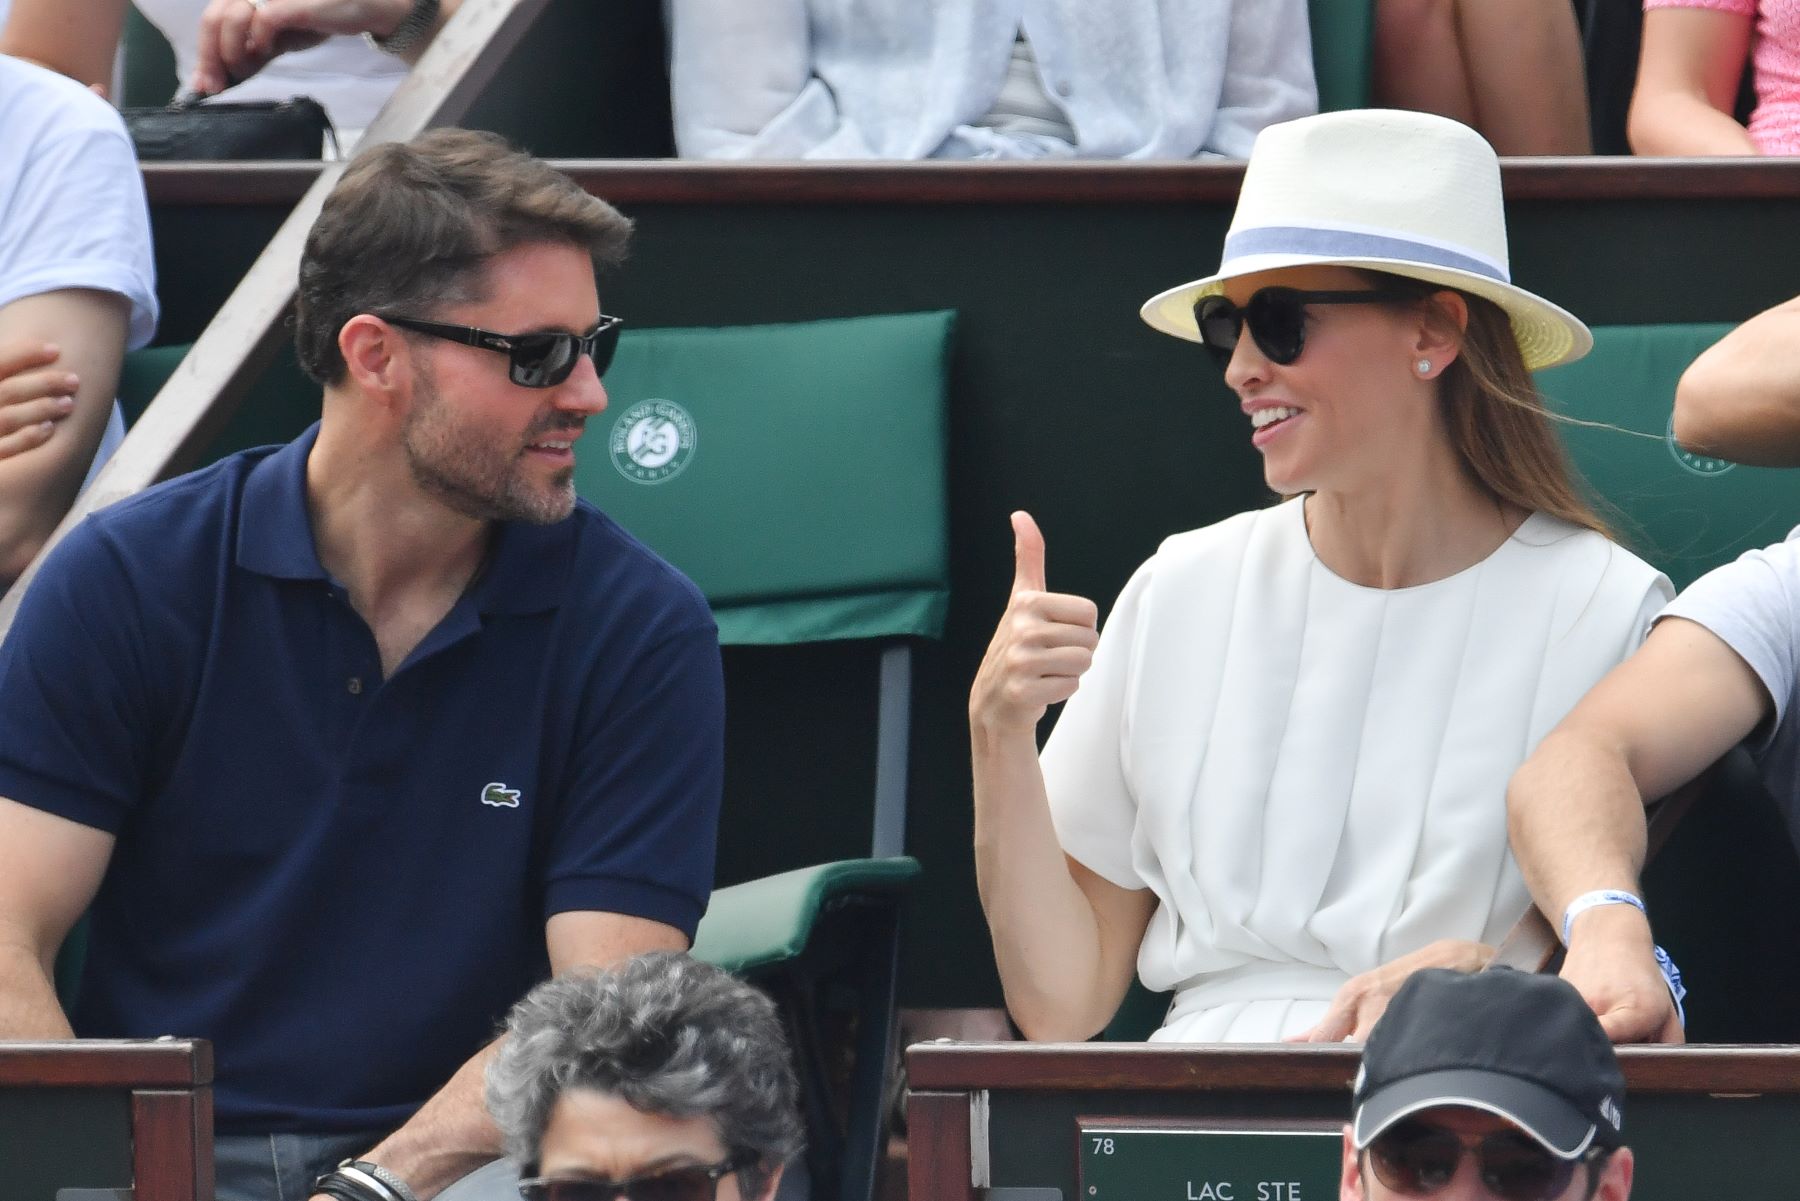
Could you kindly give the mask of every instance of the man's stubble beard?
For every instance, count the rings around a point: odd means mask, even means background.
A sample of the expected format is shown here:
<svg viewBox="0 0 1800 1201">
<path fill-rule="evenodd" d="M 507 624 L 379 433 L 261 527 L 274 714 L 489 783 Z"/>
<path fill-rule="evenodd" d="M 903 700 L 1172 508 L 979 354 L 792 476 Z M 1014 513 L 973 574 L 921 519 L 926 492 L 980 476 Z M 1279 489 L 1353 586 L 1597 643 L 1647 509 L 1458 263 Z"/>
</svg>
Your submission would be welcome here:
<svg viewBox="0 0 1800 1201">
<path fill-rule="evenodd" d="M 527 483 L 518 452 L 504 450 L 482 442 L 456 421 L 456 416 L 438 388 L 433 373 L 420 362 L 413 406 L 401 434 L 410 472 L 420 488 L 460 514 L 479 520 L 550 524 L 569 517 L 575 502 L 572 467 L 556 470 L 545 489 L 533 489 Z M 568 424 L 553 420 L 540 431 L 535 425 L 526 440 Z"/>
</svg>

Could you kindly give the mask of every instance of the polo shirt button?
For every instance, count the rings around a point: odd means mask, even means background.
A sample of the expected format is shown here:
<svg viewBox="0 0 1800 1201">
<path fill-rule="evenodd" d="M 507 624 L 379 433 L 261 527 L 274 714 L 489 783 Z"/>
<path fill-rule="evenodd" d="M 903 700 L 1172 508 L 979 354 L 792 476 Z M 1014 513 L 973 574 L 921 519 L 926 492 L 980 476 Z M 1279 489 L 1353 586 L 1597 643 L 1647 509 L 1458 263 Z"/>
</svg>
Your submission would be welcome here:
<svg viewBox="0 0 1800 1201">
<path fill-rule="evenodd" d="M 348 679 L 347 684 L 348 691 L 353 695 L 359 695 L 362 690 L 362 682 L 360 677 L 353 676 Z"/>
<path fill-rule="evenodd" d="M 1072 95 L 1073 88 L 1071 83 L 1066 80 L 1061 80 L 1055 86 L 1055 91 L 1058 96 L 1066 99 Z"/>
</svg>

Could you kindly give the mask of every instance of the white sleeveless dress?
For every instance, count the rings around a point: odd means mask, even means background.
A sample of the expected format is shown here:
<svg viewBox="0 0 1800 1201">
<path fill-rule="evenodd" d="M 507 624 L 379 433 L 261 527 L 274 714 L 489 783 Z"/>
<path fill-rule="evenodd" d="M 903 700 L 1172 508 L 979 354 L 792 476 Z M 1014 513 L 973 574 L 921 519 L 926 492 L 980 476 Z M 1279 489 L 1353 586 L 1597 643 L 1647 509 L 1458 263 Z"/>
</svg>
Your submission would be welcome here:
<svg viewBox="0 0 1800 1201">
<path fill-rule="evenodd" d="M 1150 988 L 1177 992 L 1159 1041 L 1274 1041 L 1312 1026 L 1348 978 L 1443 937 L 1497 942 L 1530 905 L 1507 843 L 1504 790 L 1512 771 L 1594 682 L 1635 648 L 1672 590 L 1656 569 L 1599 535 L 1536 513 L 1487 559 L 1442 581 L 1394 591 L 1361 587 L 1332 574 L 1312 552 L 1299 499 L 1170 538 L 1125 586 L 1106 624 L 1094 664 L 1063 713 L 1041 758 L 1057 832 L 1067 853 L 1119 887 L 1153 890 L 1158 900 L 1139 953 L 1138 972 Z"/>
</svg>

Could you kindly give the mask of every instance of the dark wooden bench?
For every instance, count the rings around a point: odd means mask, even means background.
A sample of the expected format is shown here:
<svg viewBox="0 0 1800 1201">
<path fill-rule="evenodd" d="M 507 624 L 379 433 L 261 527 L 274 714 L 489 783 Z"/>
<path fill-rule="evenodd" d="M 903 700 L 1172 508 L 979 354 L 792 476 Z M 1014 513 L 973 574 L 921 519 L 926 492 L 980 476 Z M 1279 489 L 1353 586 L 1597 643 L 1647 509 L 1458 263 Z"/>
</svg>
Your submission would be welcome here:
<svg viewBox="0 0 1800 1201">
<path fill-rule="evenodd" d="M 160 1040 L 148 1042 L 85 1040 L 64 1042 L 0 1042 L 0 1195 L 19 1201 L 53 1201 L 63 1189 L 69 1201 L 213 1201 L 211 1046 L 203 1041 Z"/>
<path fill-rule="evenodd" d="M 1076 1138 L 1083 1126 L 1182 1129 L 1240 1123 L 1259 1129 L 1307 1128 L 1328 1130 L 1348 1121 L 1358 1052 L 1349 1047 L 952 1044 L 921 1044 L 908 1049 L 909 1188 L 913 1201 L 1036 1201 L 1055 1196 L 1075 1201 L 1082 1154 Z M 1789 1047 L 1635 1048 L 1620 1051 L 1628 1088 L 1624 1135 L 1638 1161 L 1632 1196 L 1639 1201 L 1788 1195 L 1800 1170 L 1800 1148 L 1789 1135 L 1800 1114 L 1800 1050 Z M 1322 1201 L 1309 1191 L 1297 1201 Z"/>
</svg>

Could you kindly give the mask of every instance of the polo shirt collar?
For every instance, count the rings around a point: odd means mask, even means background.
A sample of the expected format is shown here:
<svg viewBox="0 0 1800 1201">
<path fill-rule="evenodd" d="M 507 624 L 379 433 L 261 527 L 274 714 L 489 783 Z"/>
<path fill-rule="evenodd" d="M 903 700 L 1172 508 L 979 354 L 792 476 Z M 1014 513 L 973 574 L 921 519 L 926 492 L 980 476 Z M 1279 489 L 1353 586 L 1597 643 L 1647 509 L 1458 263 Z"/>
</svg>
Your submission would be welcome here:
<svg viewBox="0 0 1800 1201">
<path fill-rule="evenodd" d="M 330 579 L 318 559 L 306 499 L 306 471 L 308 459 L 320 428 L 317 421 L 298 438 L 263 458 L 252 468 L 244 484 L 235 558 L 240 567 L 263 575 L 286 579 Z"/>
<path fill-rule="evenodd" d="M 244 487 L 235 558 L 241 568 L 275 578 L 331 580 L 318 558 L 306 497 L 306 464 L 320 429 L 316 422 L 298 438 L 263 458 L 249 471 Z M 565 597 L 577 533 L 567 520 L 549 525 L 501 522 L 487 563 L 457 608 L 471 607 L 477 613 L 532 613 L 556 608 Z"/>
</svg>

